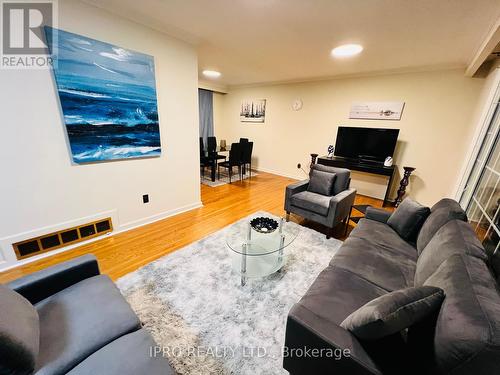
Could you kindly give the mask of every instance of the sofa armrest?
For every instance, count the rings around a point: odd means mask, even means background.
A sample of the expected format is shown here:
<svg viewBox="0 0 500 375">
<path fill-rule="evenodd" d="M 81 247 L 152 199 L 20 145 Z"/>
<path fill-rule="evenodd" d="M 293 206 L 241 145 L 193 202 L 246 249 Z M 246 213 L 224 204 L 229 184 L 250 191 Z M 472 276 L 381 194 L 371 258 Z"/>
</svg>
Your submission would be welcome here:
<svg viewBox="0 0 500 375">
<path fill-rule="evenodd" d="M 92 254 L 88 254 L 56 265 L 15 280 L 7 284 L 7 286 L 20 294 L 34 304 L 62 290 L 83 280 L 100 274 L 96 257 Z"/>
<path fill-rule="evenodd" d="M 341 220 L 348 217 L 350 213 L 351 208 L 354 203 L 355 198 L 356 194 L 356 189 L 352 188 L 349 188 L 332 197 L 330 203 L 328 215 L 332 220 L 334 225 Z"/>
<path fill-rule="evenodd" d="M 366 375 L 381 374 L 380 370 L 367 353 L 356 338 L 348 331 L 337 325 L 318 316 L 299 304 L 295 304 L 290 311 L 287 322 L 285 341 L 285 347 L 283 353 L 283 362 L 284 368 L 294 375 L 309 374 L 349 374 Z"/>
<path fill-rule="evenodd" d="M 367 207 L 365 215 L 365 218 L 368 219 L 380 222 L 385 224 L 388 220 L 392 213 L 383 209 L 372 207 Z"/>
<path fill-rule="evenodd" d="M 285 200 L 285 211 L 290 211 L 290 208 L 291 204 L 290 200 L 292 196 L 293 195 L 300 192 L 306 191 L 308 187 L 309 183 L 309 179 L 301 181 L 289 185 L 286 187 Z"/>
</svg>

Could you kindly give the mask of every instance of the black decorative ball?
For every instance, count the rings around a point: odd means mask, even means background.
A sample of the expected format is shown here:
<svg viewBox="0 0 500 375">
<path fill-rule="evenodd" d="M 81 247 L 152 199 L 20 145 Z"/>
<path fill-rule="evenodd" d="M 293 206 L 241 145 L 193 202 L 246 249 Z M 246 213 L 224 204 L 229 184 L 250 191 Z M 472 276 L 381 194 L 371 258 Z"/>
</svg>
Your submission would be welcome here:
<svg viewBox="0 0 500 375">
<path fill-rule="evenodd" d="M 265 217 L 259 217 L 252 219 L 250 222 L 251 227 L 256 231 L 260 233 L 271 233 L 275 231 L 278 227 L 278 222 L 275 220 L 271 218 Z"/>
</svg>

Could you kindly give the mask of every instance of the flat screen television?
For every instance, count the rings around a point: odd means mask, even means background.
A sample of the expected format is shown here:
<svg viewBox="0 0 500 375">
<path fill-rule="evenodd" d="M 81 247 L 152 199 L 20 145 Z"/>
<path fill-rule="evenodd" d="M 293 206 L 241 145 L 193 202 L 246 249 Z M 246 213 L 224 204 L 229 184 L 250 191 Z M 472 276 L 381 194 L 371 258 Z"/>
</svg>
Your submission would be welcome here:
<svg viewBox="0 0 500 375">
<path fill-rule="evenodd" d="M 340 126 L 337 133 L 336 144 L 334 152 L 335 156 L 349 158 L 383 162 L 387 156 L 393 156 L 399 132 L 399 129 L 374 128 L 350 127 Z"/>
</svg>

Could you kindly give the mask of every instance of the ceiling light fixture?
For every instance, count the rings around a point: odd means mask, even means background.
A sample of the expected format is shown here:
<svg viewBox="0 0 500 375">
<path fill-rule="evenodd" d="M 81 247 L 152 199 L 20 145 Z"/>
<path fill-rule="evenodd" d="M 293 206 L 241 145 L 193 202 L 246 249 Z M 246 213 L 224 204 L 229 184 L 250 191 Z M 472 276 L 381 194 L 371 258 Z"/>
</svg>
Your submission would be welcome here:
<svg viewBox="0 0 500 375">
<path fill-rule="evenodd" d="M 356 55 L 360 53 L 363 49 L 362 45 L 356 44 L 345 44 L 332 49 L 331 54 L 332 56 L 341 58 L 344 57 L 348 57 Z"/>
<path fill-rule="evenodd" d="M 211 70 L 203 70 L 202 73 L 205 77 L 212 78 L 219 78 L 221 75 L 221 73 L 217 71 Z"/>
</svg>

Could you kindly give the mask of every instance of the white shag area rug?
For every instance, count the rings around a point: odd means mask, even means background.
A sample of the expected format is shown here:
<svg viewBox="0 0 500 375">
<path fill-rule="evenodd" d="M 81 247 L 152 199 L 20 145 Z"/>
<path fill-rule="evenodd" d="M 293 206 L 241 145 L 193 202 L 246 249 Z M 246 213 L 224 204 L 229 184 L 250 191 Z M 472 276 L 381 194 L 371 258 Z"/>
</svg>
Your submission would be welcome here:
<svg viewBox="0 0 500 375">
<path fill-rule="evenodd" d="M 282 271 L 264 278 L 250 279 L 241 287 L 239 275 L 233 271 L 225 238 L 229 226 L 218 232 L 153 262 L 142 268 L 119 279 L 118 286 L 158 345 L 170 363 L 179 374 L 199 375 L 216 374 L 273 374 L 287 374 L 282 365 L 282 353 L 287 315 L 292 305 L 298 301 L 319 274 L 328 264 L 342 242 L 335 239 L 326 239 L 325 235 L 310 229 L 303 227 L 294 242 L 285 249 L 287 256 Z"/>
</svg>

